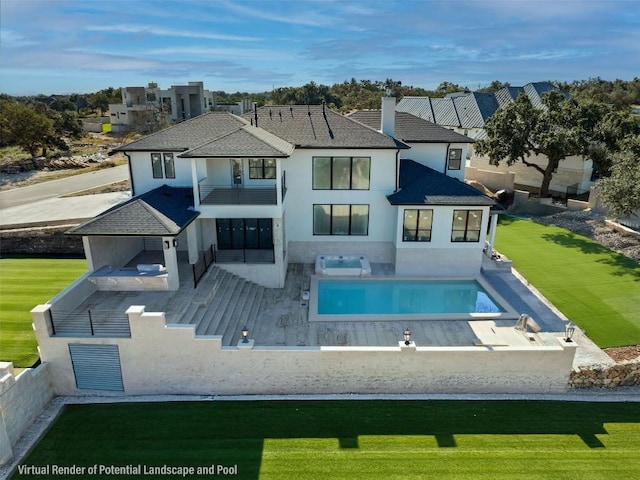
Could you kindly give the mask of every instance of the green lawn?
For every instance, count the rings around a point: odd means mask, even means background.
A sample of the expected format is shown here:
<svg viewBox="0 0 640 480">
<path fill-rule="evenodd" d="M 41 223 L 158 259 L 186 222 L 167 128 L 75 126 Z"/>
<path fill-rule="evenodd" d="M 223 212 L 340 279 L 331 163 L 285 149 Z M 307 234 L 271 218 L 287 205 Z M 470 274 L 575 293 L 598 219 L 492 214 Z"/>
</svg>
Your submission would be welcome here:
<svg viewBox="0 0 640 480">
<path fill-rule="evenodd" d="M 69 405 L 22 465 L 29 466 L 141 466 L 143 475 L 86 475 L 81 478 L 143 478 L 145 469 L 156 466 L 203 467 L 214 465 L 237 466 L 237 479 L 391 479 L 423 478 L 496 480 L 580 479 L 636 479 L 640 462 L 640 409 L 636 403 L 610 403 L 522 401 L 257 401 Z M 11 478 L 62 478 L 52 475 L 15 475 Z M 225 476 L 188 474 L 185 478 L 221 478 Z M 146 475 L 146 478 L 181 478 L 177 476 Z"/>
<path fill-rule="evenodd" d="M 531 221 L 508 217 L 501 220 L 496 237 L 496 249 L 513 260 L 513 266 L 566 316 L 586 331 L 588 336 L 602 348 L 608 347 L 640 344 L 640 267 L 637 263 L 598 244 L 585 237 L 564 229 L 538 224 Z"/>
<path fill-rule="evenodd" d="M 16 367 L 30 367 L 38 358 L 36 339 L 33 331 L 30 310 L 35 306 L 52 298 L 86 271 L 86 261 L 82 259 L 20 258 L 0 258 L 0 361 L 12 361 Z"/>
</svg>

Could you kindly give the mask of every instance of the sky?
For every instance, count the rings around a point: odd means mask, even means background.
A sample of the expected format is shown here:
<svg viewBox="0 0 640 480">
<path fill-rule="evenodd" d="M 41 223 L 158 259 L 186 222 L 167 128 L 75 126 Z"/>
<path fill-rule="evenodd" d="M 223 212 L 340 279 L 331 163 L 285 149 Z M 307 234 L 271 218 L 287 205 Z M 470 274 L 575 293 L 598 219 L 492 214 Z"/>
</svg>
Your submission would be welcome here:
<svg viewBox="0 0 640 480">
<path fill-rule="evenodd" d="M 206 90 L 253 93 L 314 82 L 327 85 L 352 80 L 397 80 L 404 84 L 433 90 L 444 80 L 475 90 L 497 80 L 517 86 L 536 81 L 569 81 L 593 78 L 630 80 L 640 75 L 640 0 L 294 0 L 0 0 L 0 93 L 15 95 L 90 93 L 109 87 L 144 86 L 153 81 L 163 88 L 203 80 Z"/>
</svg>

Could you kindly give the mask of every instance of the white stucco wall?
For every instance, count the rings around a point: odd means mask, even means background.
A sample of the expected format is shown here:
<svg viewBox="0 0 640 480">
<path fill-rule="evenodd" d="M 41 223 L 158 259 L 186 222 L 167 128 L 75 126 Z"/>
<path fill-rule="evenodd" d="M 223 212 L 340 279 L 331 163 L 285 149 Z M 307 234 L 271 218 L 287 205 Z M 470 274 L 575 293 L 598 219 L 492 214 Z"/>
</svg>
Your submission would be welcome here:
<svg viewBox="0 0 640 480">
<path fill-rule="evenodd" d="M 395 243 L 396 250 L 395 257 L 397 275 L 431 275 L 438 276 L 475 275 L 479 273 L 482 261 L 482 251 L 485 245 L 485 233 L 488 227 L 490 207 L 476 206 L 472 207 L 456 206 L 425 206 L 403 206 L 398 208 Z M 404 214 L 404 210 L 418 208 L 429 209 L 433 210 L 431 242 L 406 242 L 402 240 Z M 453 212 L 458 209 L 467 210 L 482 210 L 482 219 L 480 233 L 480 240 L 476 242 L 452 242 L 451 237 L 453 218 Z"/>
<path fill-rule="evenodd" d="M 410 159 L 429 167 L 439 172 L 460 180 L 464 180 L 465 172 L 466 157 L 468 153 L 469 145 L 464 143 L 410 143 L 411 149 L 407 150 L 401 150 L 400 158 L 405 159 Z M 460 170 L 447 170 L 448 149 L 458 149 L 462 149 L 461 166 Z"/>
<path fill-rule="evenodd" d="M 164 178 L 153 179 L 151 156 L 151 152 L 130 152 L 130 166 L 133 178 L 133 183 L 135 187 L 135 194 L 138 195 L 154 189 L 163 185 L 175 187 L 192 187 L 193 182 L 192 177 L 192 169 L 191 164 L 192 160 L 188 159 L 182 159 L 177 156 L 180 152 L 166 152 L 173 153 L 176 179 Z M 159 153 L 165 153 L 160 150 Z"/>
<path fill-rule="evenodd" d="M 144 249 L 144 241 L 143 237 L 125 237 L 92 236 L 88 237 L 83 237 L 89 270 L 94 271 L 103 266 L 108 266 L 119 267 L 123 266 L 136 256 L 140 252 Z"/>
<path fill-rule="evenodd" d="M 164 314 L 145 313 L 143 307 L 130 307 L 129 312 L 132 338 L 128 339 L 74 338 L 52 338 L 42 334 L 46 306 L 37 306 L 32 313 L 43 355 L 42 360 L 51 367 L 53 383 L 58 394 L 74 395 L 96 393 L 77 390 L 68 350 L 68 343 L 118 344 L 126 395 L 153 394 L 289 394 L 340 393 L 494 393 L 561 392 L 566 390 L 576 345 L 559 342 L 555 346 L 489 347 L 375 347 L 259 347 L 253 348 L 221 347 L 221 337 L 195 337 L 194 326 L 178 325 L 165 325 Z"/>
</svg>

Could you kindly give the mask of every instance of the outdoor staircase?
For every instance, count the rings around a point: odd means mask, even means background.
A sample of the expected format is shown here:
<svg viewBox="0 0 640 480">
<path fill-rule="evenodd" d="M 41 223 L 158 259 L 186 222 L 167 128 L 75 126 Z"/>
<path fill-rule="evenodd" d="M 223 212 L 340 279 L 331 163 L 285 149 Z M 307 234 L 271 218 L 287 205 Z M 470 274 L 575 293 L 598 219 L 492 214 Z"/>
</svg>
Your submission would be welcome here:
<svg viewBox="0 0 640 480">
<path fill-rule="evenodd" d="M 167 312 L 168 323 L 175 323 L 196 325 L 196 335 L 221 335 L 223 346 L 235 345 L 241 337 L 241 330 L 246 325 L 250 332 L 255 327 L 265 289 L 261 286 L 214 266 L 204 276 L 190 302 L 183 303 L 172 311 Z"/>
</svg>

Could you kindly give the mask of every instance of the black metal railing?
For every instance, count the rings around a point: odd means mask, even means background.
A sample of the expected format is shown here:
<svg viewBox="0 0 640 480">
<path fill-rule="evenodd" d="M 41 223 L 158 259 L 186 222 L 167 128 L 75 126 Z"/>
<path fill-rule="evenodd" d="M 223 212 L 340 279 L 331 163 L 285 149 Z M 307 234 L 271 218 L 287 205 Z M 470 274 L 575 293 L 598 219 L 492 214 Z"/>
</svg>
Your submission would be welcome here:
<svg viewBox="0 0 640 480">
<path fill-rule="evenodd" d="M 202 277 L 206 272 L 211 264 L 215 262 L 215 252 L 212 244 L 208 249 L 206 249 L 196 263 L 192 265 L 194 284 L 194 288 L 196 288 L 199 282 Z"/>
<path fill-rule="evenodd" d="M 273 246 L 269 248 L 256 248 L 234 249 L 224 249 L 216 251 L 216 263 L 223 264 L 239 263 L 252 264 L 271 264 L 275 263 L 275 250 Z"/>
<path fill-rule="evenodd" d="M 110 310 L 102 310 L 89 309 L 81 311 L 55 311 L 49 310 L 49 316 L 53 336 L 71 337 L 80 336 L 119 337 L 131 337 L 129 319 L 127 313 L 121 313 Z"/>
</svg>

